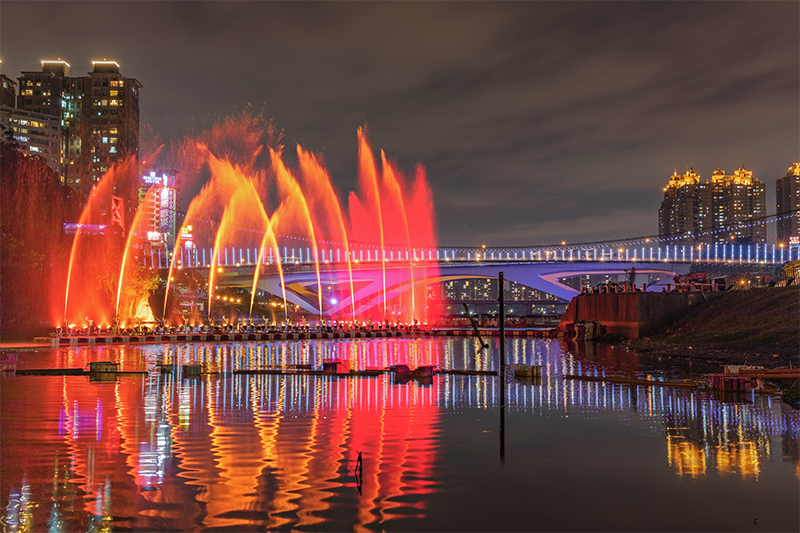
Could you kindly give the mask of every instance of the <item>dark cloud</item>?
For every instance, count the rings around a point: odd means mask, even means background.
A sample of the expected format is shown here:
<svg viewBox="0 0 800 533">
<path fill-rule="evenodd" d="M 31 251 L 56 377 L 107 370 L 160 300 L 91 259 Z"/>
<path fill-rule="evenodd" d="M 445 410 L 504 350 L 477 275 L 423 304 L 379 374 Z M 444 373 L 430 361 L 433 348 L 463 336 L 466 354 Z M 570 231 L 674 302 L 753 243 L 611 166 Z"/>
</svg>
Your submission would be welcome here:
<svg viewBox="0 0 800 533">
<path fill-rule="evenodd" d="M 335 180 L 344 191 L 355 186 L 356 127 L 367 122 L 373 142 L 409 170 L 420 161 L 426 168 L 433 188 L 442 243 L 524 244 L 609 238 L 656 232 L 661 189 L 673 170 L 692 166 L 706 178 L 717 165 L 730 170 L 743 163 L 767 183 L 769 212 L 774 211 L 774 181 L 800 154 L 800 32 L 797 2 L 426 2 L 422 3 L 308 2 L 3 2 L 0 6 L 0 45 L 5 73 L 34 69 L 44 56 L 62 56 L 72 63 L 74 73 L 89 69 L 89 60 L 102 56 L 119 60 L 125 73 L 143 82 L 142 109 L 152 128 L 166 136 L 183 134 L 189 126 L 248 105 L 264 108 L 286 132 L 286 139 L 323 152 Z"/>
</svg>

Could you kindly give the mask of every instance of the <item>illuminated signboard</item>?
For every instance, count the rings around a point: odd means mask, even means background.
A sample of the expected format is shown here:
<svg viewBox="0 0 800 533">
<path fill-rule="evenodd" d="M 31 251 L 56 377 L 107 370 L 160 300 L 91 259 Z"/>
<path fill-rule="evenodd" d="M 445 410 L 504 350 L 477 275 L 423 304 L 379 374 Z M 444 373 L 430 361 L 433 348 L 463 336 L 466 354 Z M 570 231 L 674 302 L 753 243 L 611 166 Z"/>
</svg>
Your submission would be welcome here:
<svg viewBox="0 0 800 533">
<path fill-rule="evenodd" d="M 175 179 L 174 175 L 171 175 L 164 172 L 158 173 L 154 171 L 151 171 L 142 175 L 142 183 L 149 185 L 154 185 L 162 187 L 174 187 L 175 183 Z"/>
<path fill-rule="evenodd" d="M 150 173 L 142 176 L 143 183 L 154 185 L 158 185 L 167 186 L 168 180 L 167 176 L 164 173 L 160 176 L 156 175 L 156 172 L 152 171 Z"/>
<path fill-rule="evenodd" d="M 83 235 L 104 235 L 107 225 L 91 224 L 65 223 L 63 225 L 63 230 L 65 234 L 75 234 L 79 232 Z"/>
<path fill-rule="evenodd" d="M 181 240 L 186 241 L 190 241 L 193 239 L 192 230 L 193 229 L 191 225 L 189 225 L 181 228 Z"/>
</svg>

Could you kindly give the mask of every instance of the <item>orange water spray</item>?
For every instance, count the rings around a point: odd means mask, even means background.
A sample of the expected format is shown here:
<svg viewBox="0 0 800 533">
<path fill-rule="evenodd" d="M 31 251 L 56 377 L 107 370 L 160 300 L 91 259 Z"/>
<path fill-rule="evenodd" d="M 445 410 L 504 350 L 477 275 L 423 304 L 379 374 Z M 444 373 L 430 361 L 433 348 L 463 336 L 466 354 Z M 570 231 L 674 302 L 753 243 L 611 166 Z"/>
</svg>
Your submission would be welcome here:
<svg viewBox="0 0 800 533">
<path fill-rule="evenodd" d="M 287 304 L 283 270 L 281 262 L 281 258 L 275 235 L 270 221 L 265 213 L 265 220 L 267 224 L 267 230 L 264 235 L 259 251 L 257 263 L 255 269 L 251 295 L 250 314 L 252 314 L 252 310 L 259 277 L 261 264 L 263 260 L 267 239 L 271 237 L 272 247 L 276 255 L 276 262 L 279 276 L 284 308 L 284 313 L 285 321 L 288 321 L 288 308 Z"/>
<path fill-rule="evenodd" d="M 339 223 L 344 245 L 347 264 L 350 293 L 352 318 L 355 322 L 355 296 L 353 280 L 352 267 L 348 235 L 339 201 L 331 183 L 330 179 L 319 161 L 314 155 L 298 146 L 297 150 L 300 167 L 304 174 L 309 176 L 317 183 L 321 184 L 324 189 L 325 196 L 335 211 L 337 219 Z"/>
<path fill-rule="evenodd" d="M 119 319 L 119 307 L 124 279 L 125 270 L 127 263 L 132 241 L 137 231 L 142 212 L 145 210 L 142 208 L 151 203 L 154 189 L 152 185 L 146 193 L 144 201 L 140 205 L 136 212 L 134 219 L 129 228 L 128 234 L 125 245 L 122 262 L 120 268 L 115 310 L 115 316 Z"/>
<path fill-rule="evenodd" d="M 64 314 L 64 326 L 66 327 L 68 323 L 67 314 L 69 300 L 70 280 L 71 282 L 72 269 L 74 262 L 75 254 L 77 246 L 77 242 L 80 234 L 80 228 L 74 237 L 71 249 L 68 270 L 65 293 Z"/>
<path fill-rule="evenodd" d="M 367 179 L 372 187 L 376 209 L 379 228 L 382 274 L 383 315 L 385 320 L 387 313 L 386 276 L 386 260 L 383 223 L 381 209 L 380 193 L 378 188 L 377 171 L 374 159 L 370 148 L 366 139 L 366 134 L 363 128 L 359 127 L 357 131 L 359 145 L 358 152 L 362 179 Z"/>
<path fill-rule="evenodd" d="M 225 215 L 229 212 L 226 209 L 216 235 L 209 270 L 208 293 L 208 313 L 209 321 L 211 321 L 212 304 L 214 292 L 214 285 L 215 271 L 218 258 L 220 244 L 224 226 L 226 219 Z"/>
<path fill-rule="evenodd" d="M 394 195 L 400 210 L 405 231 L 406 241 L 410 252 L 412 244 L 405 204 L 398 176 L 388 160 L 383 150 L 381 150 L 381 154 L 382 168 L 384 181 L 387 185 L 390 193 Z M 415 279 L 414 267 L 412 263 L 413 257 L 410 256 L 408 264 L 411 281 L 411 295 L 412 319 L 416 318 Z"/>
<path fill-rule="evenodd" d="M 314 252 L 314 262 L 316 277 L 318 288 L 318 300 L 320 320 L 323 321 L 322 298 L 322 287 L 319 266 L 318 250 L 314 227 L 306 199 L 296 179 L 286 167 L 283 162 L 279 154 L 275 151 L 270 149 L 271 160 L 280 184 L 288 190 L 289 194 L 297 198 L 299 201 L 307 221 Z"/>
<path fill-rule="evenodd" d="M 183 227 L 187 225 L 185 221 L 181 228 L 181 230 L 176 238 L 173 254 L 170 263 L 166 284 L 163 310 L 162 315 L 162 319 L 166 321 L 167 304 L 171 282 L 173 276 L 173 272 L 176 259 L 177 253 L 181 245 L 181 235 L 183 232 Z"/>
<path fill-rule="evenodd" d="M 108 279 L 116 275 L 119 267 L 116 254 L 121 255 L 123 242 L 112 234 L 110 230 L 113 223 L 103 215 L 111 206 L 113 191 L 120 179 L 125 179 L 134 172 L 135 164 L 133 158 L 129 158 L 111 167 L 93 188 L 78 220 L 78 228 L 71 246 L 66 280 L 63 318 L 67 324 L 76 322 L 88 314 L 92 315 L 98 324 L 108 322 L 114 311 L 114 297 L 105 290 L 97 280 L 101 277 Z M 93 231 L 87 228 L 91 223 L 107 227 L 105 233 Z M 121 227 L 125 228 L 125 221 L 120 219 Z"/>
<path fill-rule="evenodd" d="M 245 177 L 235 168 L 232 167 L 226 169 L 239 179 L 240 184 L 237 189 L 237 194 L 242 195 L 239 197 L 250 199 L 256 199 L 256 206 L 260 219 L 265 223 L 264 235 L 262 238 L 256 262 L 251 293 L 250 312 L 251 316 L 254 304 L 261 264 L 263 260 L 266 244 L 268 237 L 272 242 L 272 248 L 277 258 L 277 265 L 282 293 L 285 316 L 288 320 L 288 309 L 286 299 L 285 287 L 283 271 L 279 249 L 271 221 L 265 210 L 263 203 L 259 198 L 258 192 L 252 180 Z M 214 158 L 212 160 L 212 166 L 217 169 L 226 164 L 230 167 L 230 163 L 224 163 Z M 231 197 L 231 206 L 233 206 L 236 195 Z"/>
<path fill-rule="evenodd" d="M 228 173 L 213 172 L 210 180 L 192 200 L 187 211 L 184 222 L 176 239 L 176 244 L 174 250 L 178 251 L 183 240 L 184 229 L 192 222 L 198 220 L 197 215 L 204 213 L 212 216 L 214 210 L 224 210 L 237 186 L 230 178 Z M 201 143 L 191 143 L 185 150 L 194 156 L 190 161 L 194 166 L 199 166 L 198 159 L 212 164 L 217 161 L 207 146 Z M 163 316 L 166 320 L 167 312 L 167 305 L 175 264 L 179 255 L 178 253 L 174 253 L 170 262 L 169 274 L 167 279 L 164 303 Z M 194 228 L 197 234 L 198 228 Z"/>
</svg>

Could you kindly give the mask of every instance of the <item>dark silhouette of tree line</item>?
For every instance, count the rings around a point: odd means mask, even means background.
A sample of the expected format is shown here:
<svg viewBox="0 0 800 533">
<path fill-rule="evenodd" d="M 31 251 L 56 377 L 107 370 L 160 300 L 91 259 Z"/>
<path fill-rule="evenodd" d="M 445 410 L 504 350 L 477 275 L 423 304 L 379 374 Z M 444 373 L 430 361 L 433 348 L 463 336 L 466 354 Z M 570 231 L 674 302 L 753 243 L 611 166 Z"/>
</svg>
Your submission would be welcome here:
<svg viewBox="0 0 800 533">
<path fill-rule="evenodd" d="M 63 223 L 77 221 L 82 203 L 75 192 L 61 183 L 60 178 L 40 157 L 24 155 L 10 130 L 5 130 L 0 139 L 0 340 L 27 338 L 34 334 L 48 332 L 54 325 L 59 305 L 63 306 L 63 290 L 72 237 L 63 232 Z"/>
</svg>

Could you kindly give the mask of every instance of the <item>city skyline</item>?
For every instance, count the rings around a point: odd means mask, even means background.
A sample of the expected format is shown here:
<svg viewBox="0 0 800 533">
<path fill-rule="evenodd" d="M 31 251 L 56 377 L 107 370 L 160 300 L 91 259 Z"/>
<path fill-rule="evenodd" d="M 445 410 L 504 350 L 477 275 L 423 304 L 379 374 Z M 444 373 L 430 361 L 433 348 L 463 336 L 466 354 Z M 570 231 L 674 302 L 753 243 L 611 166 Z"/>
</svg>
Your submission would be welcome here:
<svg viewBox="0 0 800 533">
<path fill-rule="evenodd" d="M 343 192 L 355 188 L 355 128 L 366 123 L 375 146 L 384 149 L 407 170 L 422 162 L 432 184 L 441 244 L 515 245 L 536 242 L 585 241 L 659 232 L 657 214 L 664 182 L 674 168 L 693 167 L 707 176 L 712 168 L 745 166 L 767 185 L 767 213 L 775 210 L 775 181 L 798 156 L 798 5 L 789 3 L 729 4 L 504 4 L 495 9 L 486 4 L 376 4 L 157 3 L 2 3 L 2 72 L 11 78 L 38 67 L 40 60 L 60 57 L 70 62 L 73 75 L 84 75 L 93 59 L 117 60 L 125 74 L 141 80 L 142 139 L 153 130 L 166 138 L 251 105 L 274 118 L 289 147 L 296 143 L 324 154 L 335 183 Z M 36 19 L 42 38 L 25 38 L 21 19 Z M 74 30 L 88 36 L 75 45 L 66 37 Z M 123 28 L 107 23 L 122 18 L 129 21 Z M 46 9 L 54 15 L 45 20 L 35 16 Z"/>
</svg>

